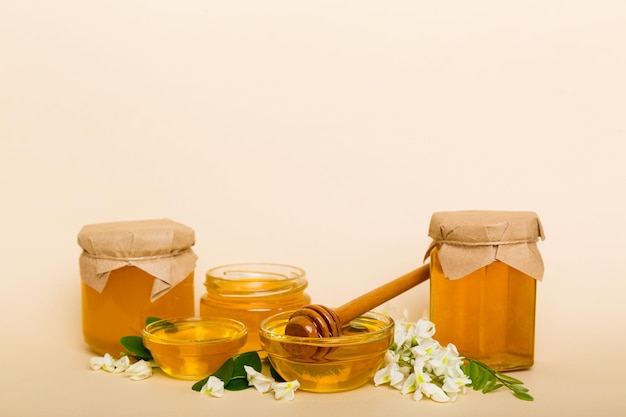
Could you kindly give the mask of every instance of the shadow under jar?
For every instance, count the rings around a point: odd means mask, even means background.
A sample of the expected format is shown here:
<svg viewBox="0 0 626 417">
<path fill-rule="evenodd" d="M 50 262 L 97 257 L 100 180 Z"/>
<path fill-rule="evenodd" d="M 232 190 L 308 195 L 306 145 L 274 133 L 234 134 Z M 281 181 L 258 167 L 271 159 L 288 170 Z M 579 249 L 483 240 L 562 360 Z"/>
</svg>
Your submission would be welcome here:
<svg viewBox="0 0 626 417">
<path fill-rule="evenodd" d="M 225 317 L 243 322 L 248 327 L 248 340 L 242 351 L 262 350 L 259 338 L 259 327 L 261 322 L 268 317 L 284 311 L 296 310 L 310 303 L 310 297 L 305 291 L 308 284 L 304 270 L 294 266 L 272 263 L 244 263 L 219 266 L 211 269 L 207 272 L 205 284 L 206 292 L 200 299 L 200 316 Z"/>
</svg>

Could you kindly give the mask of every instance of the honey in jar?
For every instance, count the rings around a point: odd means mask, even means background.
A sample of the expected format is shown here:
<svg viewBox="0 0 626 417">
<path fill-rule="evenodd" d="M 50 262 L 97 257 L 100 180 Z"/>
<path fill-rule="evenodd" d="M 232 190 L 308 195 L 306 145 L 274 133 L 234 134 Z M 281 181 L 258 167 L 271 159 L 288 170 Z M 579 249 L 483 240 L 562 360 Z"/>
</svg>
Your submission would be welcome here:
<svg viewBox="0 0 626 417">
<path fill-rule="evenodd" d="M 308 284 L 304 270 L 294 266 L 270 263 L 245 263 L 221 266 L 210 269 L 206 274 L 205 286 L 207 291 L 201 298 L 199 307 L 201 316 L 210 317 L 225 317 L 237 320 L 244 323 L 248 329 L 248 340 L 242 351 L 260 350 L 259 329 L 261 321 L 270 316 L 285 311 L 296 310 L 305 305 L 310 303 L 310 297 L 305 291 Z"/>
<path fill-rule="evenodd" d="M 543 278 L 543 261 L 535 243 L 544 236 L 541 224 L 536 214 L 532 212 L 494 211 L 457 211 L 434 213 L 431 220 L 429 234 L 433 241 L 427 253 L 431 264 L 430 319 L 436 326 L 438 339 L 442 344 L 453 343 L 462 355 L 485 363 L 495 369 L 501 371 L 530 368 L 534 362 L 536 283 Z"/>
<path fill-rule="evenodd" d="M 191 248 L 195 242 L 194 229 L 168 219 L 147 220 L 91 224 L 83 227 L 78 234 L 78 243 L 83 250 L 79 259 L 81 277 L 83 337 L 87 345 L 97 354 L 111 353 L 114 357 L 124 350 L 118 339 L 124 336 L 135 335 L 140 337 L 148 316 L 160 318 L 193 316 L 195 311 L 194 288 L 194 273 L 197 257 Z"/>
</svg>

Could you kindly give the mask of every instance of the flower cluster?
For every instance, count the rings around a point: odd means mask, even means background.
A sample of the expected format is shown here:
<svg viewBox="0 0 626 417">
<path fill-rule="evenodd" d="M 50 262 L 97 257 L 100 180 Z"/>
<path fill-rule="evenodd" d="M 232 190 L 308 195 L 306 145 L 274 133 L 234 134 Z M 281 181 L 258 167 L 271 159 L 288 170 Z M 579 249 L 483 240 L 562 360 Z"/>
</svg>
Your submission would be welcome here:
<svg viewBox="0 0 626 417">
<path fill-rule="evenodd" d="M 456 348 L 453 344 L 449 344 L 445 347 L 441 346 L 433 337 L 435 330 L 435 324 L 425 319 L 421 319 L 416 323 L 411 323 L 404 321 L 396 321 L 394 342 L 391 348 L 387 351 L 384 366 L 374 375 L 374 382 L 376 386 L 387 383 L 399 390 L 404 394 L 412 393 L 415 401 L 426 397 L 438 402 L 454 401 L 458 393 L 465 393 L 466 387 L 471 381 L 461 368 L 463 361 Z"/>
<path fill-rule="evenodd" d="M 136 381 L 146 379 L 152 375 L 152 365 L 148 362 L 144 360 L 140 360 L 132 364 L 129 357 L 125 355 L 118 359 L 113 358 L 110 354 L 106 353 L 103 357 L 94 357 L 90 358 L 90 365 L 93 370 L 103 370 L 112 373 L 123 373 L 131 380 Z"/>
<path fill-rule="evenodd" d="M 246 372 L 249 385 L 254 386 L 260 393 L 268 393 L 271 389 L 274 393 L 275 399 L 279 399 L 294 400 L 295 392 L 300 386 L 299 380 L 280 382 L 276 382 L 273 378 L 265 376 L 265 375 L 251 367 L 246 365 L 244 368 Z"/>
<path fill-rule="evenodd" d="M 247 380 L 249 386 L 254 386 L 260 393 L 266 393 L 273 390 L 275 399 L 280 399 L 293 400 L 295 395 L 295 391 L 299 388 L 300 384 L 297 380 L 286 382 L 276 382 L 273 378 L 268 377 L 254 369 L 252 366 L 244 365 Z M 219 378 L 215 376 L 210 376 L 200 390 L 200 392 L 206 395 L 216 397 L 223 397 L 225 386 L 224 382 Z"/>
</svg>

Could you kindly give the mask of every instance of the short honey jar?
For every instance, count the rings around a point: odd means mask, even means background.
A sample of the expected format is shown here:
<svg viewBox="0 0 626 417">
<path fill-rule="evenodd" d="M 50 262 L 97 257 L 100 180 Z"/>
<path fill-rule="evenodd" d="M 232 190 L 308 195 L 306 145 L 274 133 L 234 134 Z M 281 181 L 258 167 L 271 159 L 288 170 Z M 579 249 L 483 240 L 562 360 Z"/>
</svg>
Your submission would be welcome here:
<svg viewBox="0 0 626 417">
<path fill-rule="evenodd" d="M 220 266 L 210 269 L 206 274 L 205 286 L 207 291 L 200 299 L 200 315 L 206 317 L 225 317 L 237 320 L 245 324 L 248 329 L 248 340 L 242 351 L 260 350 L 259 329 L 260 324 L 265 318 L 284 311 L 296 310 L 305 305 L 310 303 L 310 297 L 305 291 L 308 285 L 305 271 L 298 267 L 289 265 L 272 263 L 243 263 Z"/>
<path fill-rule="evenodd" d="M 114 357 L 124 350 L 119 341 L 121 337 L 131 335 L 141 336 L 147 316 L 160 318 L 175 317 L 192 317 L 195 312 L 194 285 L 194 273 L 197 257 L 192 248 L 195 242 L 195 234 L 192 228 L 168 219 L 147 220 L 101 223 L 86 225 L 78 233 L 78 244 L 83 250 L 79 259 L 82 295 L 82 326 L 85 343 L 97 354 L 111 353 Z"/>
<path fill-rule="evenodd" d="M 542 226 L 536 212 L 498 211 L 453 211 L 433 213 L 428 234 L 433 239 L 425 257 L 430 257 L 430 319 L 436 326 L 438 339 L 442 344 L 453 343 L 462 355 L 485 363 L 497 370 L 502 371 L 530 368 L 534 362 L 536 294 L 536 282 L 543 279 L 544 265 L 536 241 L 545 239 Z"/>
</svg>

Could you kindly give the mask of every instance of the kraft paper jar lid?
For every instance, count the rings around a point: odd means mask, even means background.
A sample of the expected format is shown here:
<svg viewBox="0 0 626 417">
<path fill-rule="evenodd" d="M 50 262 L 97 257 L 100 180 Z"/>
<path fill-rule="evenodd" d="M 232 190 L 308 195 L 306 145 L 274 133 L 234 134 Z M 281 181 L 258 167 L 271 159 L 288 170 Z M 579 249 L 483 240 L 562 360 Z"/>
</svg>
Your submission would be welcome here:
<svg viewBox="0 0 626 417">
<path fill-rule="evenodd" d="M 426 259 L 434 247 L 439 247 L 438 257 L 445 276 L 450 279 L 458 279 L 497 260 L 506 264 L 538 280 L 542 280 L 544 272 L 544 264 L 537 246 L 538 239 L 544 240 L 544 232 L 540 221 L 536 213 L 528 211 L 457 211 L 437 212 L 432 215 L 428 234 L 433 240 L 425 256 Z"/>
<path fill-rule="evenodd" d="M 144 220 L 103 223 L 85 225 L 78 234 L 78 244 L 83 250 L 79 260 L 81 278 L 85 283 L 99 292 L 103 291 L 111 271 L 127 266 L 133 266 L 143 270 L 155 277 L 150 300 L 156 300 L 194 271 L 197 257 L 191 248 L 195 243 L 195 233 L 193 229 L 180 223 L 167 219 Z"/>
</svg>

